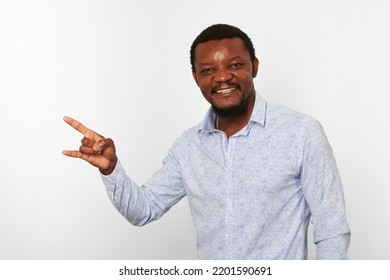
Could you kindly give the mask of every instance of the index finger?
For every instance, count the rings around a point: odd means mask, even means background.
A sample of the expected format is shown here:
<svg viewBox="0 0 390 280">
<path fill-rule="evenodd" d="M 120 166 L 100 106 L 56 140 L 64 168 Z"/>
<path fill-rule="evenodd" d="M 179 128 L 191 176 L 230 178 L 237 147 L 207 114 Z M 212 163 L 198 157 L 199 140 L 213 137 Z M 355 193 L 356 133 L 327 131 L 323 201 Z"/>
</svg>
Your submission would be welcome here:
<svg viewBox="0 0 390 280">
<path fill-rule="evenodd" d="M 97 141 L 103 138 L 103 137 L 98 134 L 85 126 L 83 124 L 76 120 L 70 117 L 66 116 L 64 116 L 63 120 L 86 137 L 87 138 Z"/>
</svg>

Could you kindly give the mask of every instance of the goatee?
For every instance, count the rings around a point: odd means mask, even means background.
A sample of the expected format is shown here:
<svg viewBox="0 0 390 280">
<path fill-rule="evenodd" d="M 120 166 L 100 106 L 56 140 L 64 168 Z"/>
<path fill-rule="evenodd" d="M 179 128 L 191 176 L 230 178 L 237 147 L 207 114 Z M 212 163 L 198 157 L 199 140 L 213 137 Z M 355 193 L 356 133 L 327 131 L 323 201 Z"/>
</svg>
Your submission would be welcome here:
<svg viewBox="0 0 390 280">
<path fill-rule="evenodd" d="M 239 104 L 233 105 L 228 107 L 222 108 L 217 107 L 212 104 L 212 108 L 216 115 L 222 117 L 230 117 L 240 115 L 244 113 L 247 107 L 248 100 L 243 98 Z"/>
</svg>

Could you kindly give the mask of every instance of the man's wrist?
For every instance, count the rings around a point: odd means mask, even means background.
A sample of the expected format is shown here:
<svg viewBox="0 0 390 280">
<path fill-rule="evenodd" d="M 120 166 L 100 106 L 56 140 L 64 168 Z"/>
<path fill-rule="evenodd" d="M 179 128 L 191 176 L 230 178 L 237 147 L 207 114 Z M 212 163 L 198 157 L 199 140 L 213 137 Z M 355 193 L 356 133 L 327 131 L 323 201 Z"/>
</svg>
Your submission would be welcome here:
<svg viewBox="0 0 390 280">
<path fill-rule="evenodd" d="M 107 169 L 100 169 L 99 167 L 99 170 L 103 175 L 107 176 L 111 174 L 114 170 L 116 166 L 118 160 L 116 155 L 115 158 L 111 160 Z"/>
</svg>

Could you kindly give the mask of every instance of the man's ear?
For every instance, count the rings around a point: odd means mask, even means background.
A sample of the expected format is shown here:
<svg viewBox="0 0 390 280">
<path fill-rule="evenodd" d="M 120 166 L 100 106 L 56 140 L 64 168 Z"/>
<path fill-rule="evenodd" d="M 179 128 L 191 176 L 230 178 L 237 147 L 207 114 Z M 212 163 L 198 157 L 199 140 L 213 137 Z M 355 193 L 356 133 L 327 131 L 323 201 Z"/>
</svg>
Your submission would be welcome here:
<svg viewBox="0 0 390 280">
<path fill-rule="evenodd" d="M 253 71 L 252 76 L 254 79 L 257 75 L 257 74 L 259 66 L 259 61 L 256 57 L 252 62 Z"/>
</svg>

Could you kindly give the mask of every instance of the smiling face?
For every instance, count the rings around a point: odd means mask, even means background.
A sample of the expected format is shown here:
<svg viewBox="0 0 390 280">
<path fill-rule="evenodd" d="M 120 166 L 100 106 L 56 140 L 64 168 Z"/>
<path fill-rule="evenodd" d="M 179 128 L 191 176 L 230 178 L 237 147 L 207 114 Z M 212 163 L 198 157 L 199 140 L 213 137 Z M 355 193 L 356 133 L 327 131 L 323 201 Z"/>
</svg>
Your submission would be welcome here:
<svg viewBox="0 0 390 280">
<path fill-rule="evenodd" d="M 212 106 L 214 110 L 218 115 L 225 116 L 240 114 L 248 109 L 249 104 L 253 105 L 255 92 L 254 88 L 253 79 L 257 75 L 258 65 L 258 59 L 251 61 L 250 55 L 243 42 L 240 38 L 233 38 L 231 39 L 213 40 L 197 45 L 195 51 L 194 67 L 193 76 L 203 95 Z"/>
</svg>

